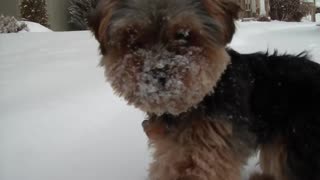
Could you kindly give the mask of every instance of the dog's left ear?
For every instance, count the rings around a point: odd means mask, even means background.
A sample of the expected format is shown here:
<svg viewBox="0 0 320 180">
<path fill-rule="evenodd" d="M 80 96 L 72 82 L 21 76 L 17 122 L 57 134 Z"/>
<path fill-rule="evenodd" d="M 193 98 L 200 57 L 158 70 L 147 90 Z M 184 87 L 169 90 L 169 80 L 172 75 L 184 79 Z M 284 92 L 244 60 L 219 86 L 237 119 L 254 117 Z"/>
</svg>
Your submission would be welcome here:
<svg viewBox="0 0 320 180">
<path fill-rule="evenodd" d="M 88 18 L 88 24 L 90 29 L 93 33 L 97 40 L 99 41 L 102 54 L 105 54 L 106 49 L 104 45 L 105 45 L 107 40 L 108 40 L 108 36 L 107 31 L 110 24 L 110 22 L 114 8 L 119 0 L 100 0 L 97 5 L 95 10 L 92 11 Z"/>
<path fill-rule="evenodd" d="M 221 0 L 223 11 L 224 9 L 225 14 L 225 18 L 226 24 L 225 24 L 227 28 L 225 30 L 225 37 L 226 43 L 230 43 L 232 39 L 236 29 L 235 22 L 239 17 L 239 15 L 240 9 L 241 9 L 239 4 L 234 1 L 236 0 Z"/>
<path fill-rule="evenodd" d="M 234 21 L 239 18 L 238 17 L 240 11 L 240 7 L 238 3 L 233 0 L 203 0 L 204 4 L 206 8 L 209 13 L 215 20 L 220 21 L 222 27 L 221 28 L 222 31 L 224 36 L 224 43 L 226 44 L 230 43 L 232 39 L 235 32 L 236 26 L 235 28 L 235 23 Z"/>
<path fill-rule="evenodd" d="M 239 18 L 239 13 L 241 9 L 239 4 L 233 0 L 221 0 L 221 1 L 223 8 L 229 17 L 230 15 L 232 19 L 235 20 Z"/>
<path fill-rule="evenodd" d="M 96 38 L 97 40 L 98 38 L 98 31 L 101 19 L 102 19 L 102 17 L 101 13 L 98 9 L 99 7 L 97 6 L 95 10 L 94 8 L 91 12 L 88 17 L 88 24 L 89 28 Z"/>
</svg>

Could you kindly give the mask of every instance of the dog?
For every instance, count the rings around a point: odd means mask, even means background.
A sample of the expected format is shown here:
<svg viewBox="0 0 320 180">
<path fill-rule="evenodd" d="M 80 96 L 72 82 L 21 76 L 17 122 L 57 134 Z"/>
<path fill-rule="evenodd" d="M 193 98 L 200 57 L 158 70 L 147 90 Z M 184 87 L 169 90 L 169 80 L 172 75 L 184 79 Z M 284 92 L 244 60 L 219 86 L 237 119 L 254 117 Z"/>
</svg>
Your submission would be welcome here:
<svg viewBox="0 0 320 180">
<path fill-rule="evenodd" d="M 149 138 L 150 146 L 154 148 L 153 157 L 149 170 L 149 180 L 240 180 L 242 167 L 250 156 L 260 150 L 260 165 L 263 173 L 252 175 L 251 180 L 320 180 L 320 114 L 318 108 L 320 104 L 320 65 L 310 60 L 305 52 L 297 55 L 261 53 L 241 54 L 227 47 L 235 32 L 235 24 L 240 8 L 233 0 L 101 0 L 89 19 L 90 28 L 99 43 L 102 56 L 101 64 L 105 69 L 105 75 L 115 92 L 130 104 L 147 113 L 147 120 L 143 122 L 143 128 Z"/>
</svg>

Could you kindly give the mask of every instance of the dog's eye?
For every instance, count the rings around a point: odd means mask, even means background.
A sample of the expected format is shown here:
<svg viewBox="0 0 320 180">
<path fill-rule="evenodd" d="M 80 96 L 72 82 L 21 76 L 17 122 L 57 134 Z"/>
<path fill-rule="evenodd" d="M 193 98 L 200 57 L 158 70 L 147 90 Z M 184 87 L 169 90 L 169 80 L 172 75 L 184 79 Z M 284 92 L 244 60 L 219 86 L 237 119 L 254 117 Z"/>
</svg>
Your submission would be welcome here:
<svg viewBox="0 0 320 180">
<path fill-rule="evenodd" d="M 131 44 L 131 46 L 132 50 L 136 50 L 141 49 L 144 47 L 144 43 L 142 41 L 138 41 L 138 40 L 134 42 Z"/>
<path fill-rule="evenodd" d="M 131 35 L 131 37 L 130 35 L 126 42 L 128 47 L 131 49 L 129 50 L 135 50 L 142 49 L 144 47 L 144 43 L 141 38 L 135 35 Z"/>
</svg>

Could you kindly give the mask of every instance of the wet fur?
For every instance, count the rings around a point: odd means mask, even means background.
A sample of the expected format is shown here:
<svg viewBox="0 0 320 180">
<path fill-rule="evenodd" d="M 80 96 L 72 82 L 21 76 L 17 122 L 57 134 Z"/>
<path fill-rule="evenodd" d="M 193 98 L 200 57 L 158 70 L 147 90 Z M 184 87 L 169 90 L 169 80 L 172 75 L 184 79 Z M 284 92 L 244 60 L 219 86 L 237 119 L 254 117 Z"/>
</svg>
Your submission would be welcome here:
<svg viewBox="0 0 320 180">
<path fill-rule="evenodd" d="M 263 53 L 241 54 L 235 51 L 225 49 L 227 43 L 231 41 L 235 30 L 234 19 L 236 19 L 239 7 L 230 0 L 101 0 L 96 10 L 90 19 L 90 25 L 93 32 L 100 44 L 100 49 L 103 56 L 101 64 L 106 70 L 106 76 L 117 94 L 123 97 L 129 102 L 147 113 L 149 118 L 144 124 L 144 129 L 150 140 L 150 144 L 154 151 L 154 160 L 150 166 L 149 180 L 240 180 L 240 172 L 248 157 L 257 150 L 261 148 L 261 158 L 262 174 L 254 174 L 250 180 L 320 180 L 320 118 L 318 110 L 320 95 L 320 66 L 312 61 L 304 54 L 296 55 L 283 55 Z M 188 87 L 187 91 L 182 91 L 181 95 L 154 103 L 153 99 L 137 96 L 137 85 L 139 78 L 135 78 L 143 68 L 142 64 L 146 57 L 139 55 L 135 55 L 123 62 L 123 57 L 127 54 L 138 49 L 146 49 L 155 54 L 163 55 L 167 51 L 174 52 L 185 57 L 187 52 L 192 51 L 191 46 L 203 49 L 196 56 L 203 59 L 206 65 L 198 63 L 202 68 L 200 77 L 190 72 L 185 74 L 181 71 L 183 85 Z M 187 47 L 172 43 L 176 33 L 182 29 L 191 29 L 191 38 L 187 40 L 191 45 Z M 189 95 L 195 89 L 199 90 L 199 97 L 190 99 Z"/>
</svg>

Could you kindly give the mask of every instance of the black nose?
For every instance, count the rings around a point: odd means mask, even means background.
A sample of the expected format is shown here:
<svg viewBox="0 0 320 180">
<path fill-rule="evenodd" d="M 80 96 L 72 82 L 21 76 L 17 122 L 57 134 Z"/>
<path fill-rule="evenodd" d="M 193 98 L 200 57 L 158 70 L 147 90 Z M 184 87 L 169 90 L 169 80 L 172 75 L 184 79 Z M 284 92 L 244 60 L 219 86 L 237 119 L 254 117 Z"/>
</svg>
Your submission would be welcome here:
<svg viewBox="0 0 320 180">
<path fill-rule="evenodd" d="M 166 78 L 165 77 L 161 77 L 157 79 L 159 80 L 157 81 L 162 85 L 160 86 L 165 86 L 166 82 Z"/>
<path fill-rule="evenodd" d="M 156 79 L 157 79 L 158 83 L 162 86 L 166 86 L 165 85 L 167 81 L 167 79 L 166 70 L 164 69 L 153 69 L 151 72 L 153 77 Z"/>
</svg>

